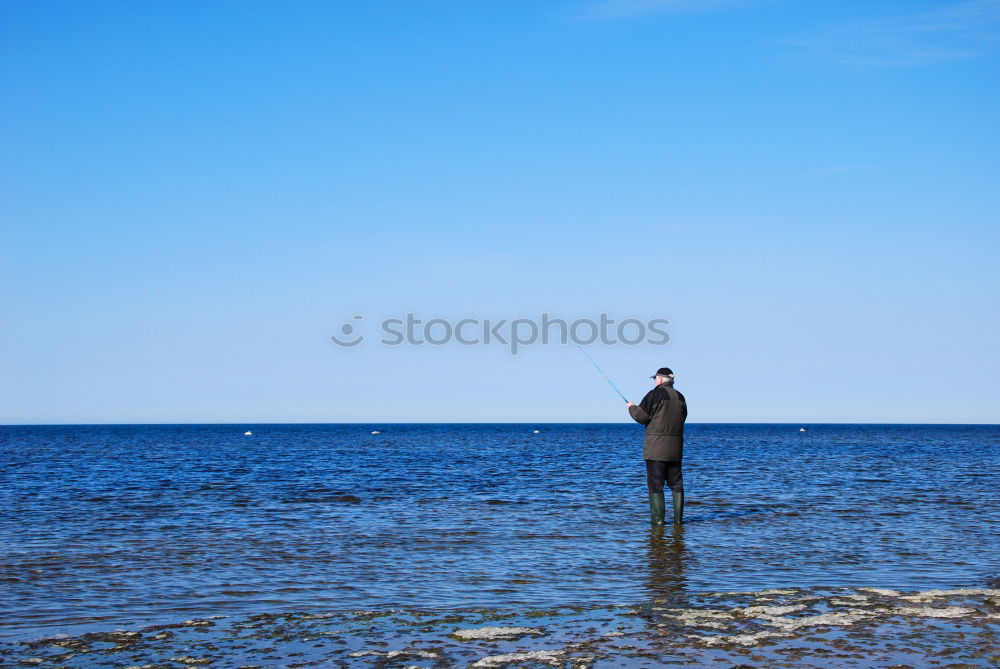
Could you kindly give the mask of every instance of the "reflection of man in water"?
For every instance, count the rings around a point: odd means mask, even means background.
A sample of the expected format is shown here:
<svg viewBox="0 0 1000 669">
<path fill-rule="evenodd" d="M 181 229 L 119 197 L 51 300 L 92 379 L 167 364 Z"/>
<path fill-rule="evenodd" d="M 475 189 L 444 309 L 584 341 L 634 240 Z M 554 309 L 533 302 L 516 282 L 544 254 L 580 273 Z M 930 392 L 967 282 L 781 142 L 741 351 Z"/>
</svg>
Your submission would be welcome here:
<svg viewBox="0 0 1000 669">
<path fill-rule="evenodd" d="M 688 557 L 685 548 L 683 525 L 676 525 L 666 530 L 662 524 L 652 529 L 648 536 L 648 577 L 646 587 L 650 597 L 654 602 L 665 603 L 671 602 L 685 607 L 685 568 Z"/>
<path fill-rule="evenodd" d="M 659 368 L 653 376 L 655 386 L 642 400 L 639 405 L 628 402 L 628 411 L 635 421 L 646 426 L 643 453 L 646 465 L 647 483 L 651 513 L 651 524 L 663 525 L 665 512 L 664 480 L 672 492 L 673 522 L 678 525 L 682 522 L 684 498 L 682 474 L 683 431 L 687 413 L 686 401 L 683 395 L 673 388 L 675 374 L 668 368 Z"/>
</svg>

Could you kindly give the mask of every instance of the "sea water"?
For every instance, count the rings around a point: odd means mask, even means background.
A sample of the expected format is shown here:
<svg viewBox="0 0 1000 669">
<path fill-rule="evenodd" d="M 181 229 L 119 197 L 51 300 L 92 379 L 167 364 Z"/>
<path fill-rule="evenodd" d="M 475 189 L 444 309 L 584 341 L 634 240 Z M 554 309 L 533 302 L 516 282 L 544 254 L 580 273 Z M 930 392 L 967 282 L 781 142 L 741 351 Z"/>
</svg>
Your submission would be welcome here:
<svg viewBox="0 0 1000 669">
<path fill-rule="evenodd" d="M 0 426 L 0 636 L 6 639 L 127 627 L 197 617 L 271 612 L 544 607 L 634 603 L 689 592 L 751 591 L 765 588 L 835 586 L 907 589 L 981 587 L 1000 576 L 1000 426 L 717 424 L 689 424 L 685 448 L 686 524 L 664 550 L 652 555 L 640 427 L 632 424 L 241 424 L 219 425 Z"/>
</svg>

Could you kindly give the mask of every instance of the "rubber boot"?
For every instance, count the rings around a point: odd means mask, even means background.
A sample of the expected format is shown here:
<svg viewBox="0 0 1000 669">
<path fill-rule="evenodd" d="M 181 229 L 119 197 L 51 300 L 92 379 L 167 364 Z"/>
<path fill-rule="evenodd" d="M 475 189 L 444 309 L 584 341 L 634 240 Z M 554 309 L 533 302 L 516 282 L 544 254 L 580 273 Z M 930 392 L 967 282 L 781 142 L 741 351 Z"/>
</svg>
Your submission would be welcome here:
<svg viewBox="0 0 1000 669">
<path fill-rule="evenodd" d="M 672 491 L 673 519 L 674 524 L 680 524 L 683 522 L 684 492 L 682 491 Z"/>
<path fill-rule="evenodd" d="M 654 493 L 650 492 L 649 495 L 649 500 L 651 515 L 651 525 L 655 526 L 659 525 L 663 525 L 665 513 L 665 500 L 663 492 Z"/>
</svg>

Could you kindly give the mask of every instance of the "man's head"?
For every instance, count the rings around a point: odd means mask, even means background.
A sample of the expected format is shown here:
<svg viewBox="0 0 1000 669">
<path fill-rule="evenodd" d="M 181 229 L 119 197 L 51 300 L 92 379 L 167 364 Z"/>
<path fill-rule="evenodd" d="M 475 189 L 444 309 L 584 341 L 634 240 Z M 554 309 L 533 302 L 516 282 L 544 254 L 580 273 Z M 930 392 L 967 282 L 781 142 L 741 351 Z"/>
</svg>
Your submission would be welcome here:
<svg viewBox="0 0 1000 669">
<path fill-rule="evenodd" d="M 674 381 L 674 374 L 670 368 L 666 367 L 663 367 L 658 369 L 654 375 L 650 377 L 654 380 L 654 385 L 657 386 L 665 383 L 670 386 L 672 386 Z"/>
</svg>

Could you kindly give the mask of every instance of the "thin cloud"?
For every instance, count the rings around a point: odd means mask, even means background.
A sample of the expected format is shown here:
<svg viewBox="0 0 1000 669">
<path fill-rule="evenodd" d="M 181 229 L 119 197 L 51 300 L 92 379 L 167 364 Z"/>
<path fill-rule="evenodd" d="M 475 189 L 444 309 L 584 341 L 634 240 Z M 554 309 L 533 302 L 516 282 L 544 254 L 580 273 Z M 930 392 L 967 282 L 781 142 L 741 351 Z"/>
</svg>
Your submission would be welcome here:
<svg viewBox="0 0 1000 669">
<path fill-rule="evenodd" d="M 591 19 L 620 19 L 653 14 L 709 12 L 749 4 L 754 0 L 601 0 L 588 5 L 583 12 L 583 17 Z"/>
<path fill-rule="evenodd" d="M 938 63 L 986 56 L 1000 48 L 1000 0 L 966 0 L 948 4 L 934 10 L 839 26 L 814 35 L 787 42 L 787 44 L 805 49 L 825 58 L 848 64 L 871 66 L 908 66 Z"/>
</svg>

